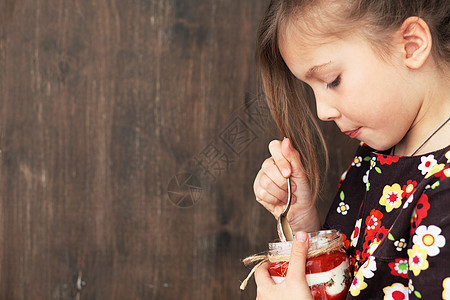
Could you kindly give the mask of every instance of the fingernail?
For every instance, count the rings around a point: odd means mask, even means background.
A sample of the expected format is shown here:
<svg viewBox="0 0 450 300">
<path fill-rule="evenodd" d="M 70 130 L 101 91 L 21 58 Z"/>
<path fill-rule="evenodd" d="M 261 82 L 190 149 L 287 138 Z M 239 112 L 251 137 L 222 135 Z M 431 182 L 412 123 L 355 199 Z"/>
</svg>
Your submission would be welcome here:
<svg viewBox="0 0 450 300">
<path fill-rule="evenodd" d="M 289 169 L 284 169 L 282 170 L 282 174 L 284 177 L 288 177 L 289 175 Z"/>
<path fill-rule="evenodd" d="M 296 234 L 296 238 L 298 240 L 296 241 L 305 242 L 307 238 L 307 234 L 304 232 L 299 232 Z"/>
</svg>

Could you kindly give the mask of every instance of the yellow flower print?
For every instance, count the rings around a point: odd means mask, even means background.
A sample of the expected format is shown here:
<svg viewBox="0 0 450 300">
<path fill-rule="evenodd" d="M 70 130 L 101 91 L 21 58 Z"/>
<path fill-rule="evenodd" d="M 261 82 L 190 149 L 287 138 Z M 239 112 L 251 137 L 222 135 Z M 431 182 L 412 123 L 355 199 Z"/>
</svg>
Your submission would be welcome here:
<svg viewBox="0 0 450 300">
<path fill-rule="evenodd" d="M 357 274 L 355 276 L 349 289 L 350 294 L 355 297 L 359 295 L 361 290 L 365 289 L 367 287 L 367 283 L 364 282 L 364 278 L 363 274 L 361 270 L 358 270 Z"/>
<path fill-rule="evenodd" d="M 449 170 L 448 168 L 444 170 L 443 175 L 448 178 L 449 176 L 450 178 L 450 168 Z"/>
<path fill-rule="evenodd" d="M 438 172 L 439 172 L 444 169 L 445 165 L 446 164 L 435 164 L 426 175 L 425 178 L 429 178 L 430 177 L 434 174 Z"/>
<path fill-rule="evenodd" d="M 447 163 L 450 163 L 450 149 L 445 155 L 445 156 L 447 159 Z"/>
<path fill-rule="evenodd" d="M 442 284 L 443 286 L 442 298 L 445 300 L 449 300 L 450 298 L 450 277 L 448 277 L 444 279 Z"/>
<path fill-rule="evenodd" d="M 415 274 L 413 275 L 418 276 L 421 271 L 424 270 L 428 269 L 429 265 L 429 264 L 427 260 L 427 250 L 423 249 L 418 245 L 413 245 L 412 249 L 408 249 L 409 263 L 410 270 Z"/>
<path fill-rule="evenodd" d="M 387 185 L 386 185 L 383 190 L 383 194 L 379 201 L 380 204 L 386 207 L 386 212 L 390 212 L 394 209 L 399 208 L 402 203 L 402 194 L 403 192 L 401 186 L 396 183 L 391 186 Z"/>
</svg>

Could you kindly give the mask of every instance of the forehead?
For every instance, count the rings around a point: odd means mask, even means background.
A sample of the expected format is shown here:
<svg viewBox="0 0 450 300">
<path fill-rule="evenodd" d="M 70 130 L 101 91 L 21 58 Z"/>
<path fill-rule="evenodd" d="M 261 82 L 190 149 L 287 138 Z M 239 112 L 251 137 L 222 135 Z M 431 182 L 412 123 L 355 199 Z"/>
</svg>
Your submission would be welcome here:
<svg viewBox="0 0 450 300">
<path fill-rule="evenodd" d="M 351 1 L 345 0 L 308 0 L 306 1 L 300 1 L 302 4 L 295 6 L 279 20 L 278 27 L 278 45 L 288 42 L 293 39 L 298 42 L 304 43 L 304 46 L 318 46 L 342 39 L 348 35 L 353 31 L 357 31 L 362 32 L 364 25 L 358 20 L 350 21 Z"/>
<path fill-rule="evenodd" d="M 329 62 L 335 54 L 339 52 L 344 42 L 344 39 L 340 37 L 332 35 L 319 35 L 315 36 L 310 34 L 305 34 L 304 29 L 294 22 L 287 22 L 283 26 L 278 39 L 278 44 L 281 56 L 282 56 L 286 64 L 295 76 L 299 78 L 306 76 L 309 69 L 315 66 L 321 65 Z"/>
<path fill-rule="evenodd" d="M 354 19 L 351 15 L 350 11 L 353 11 L 351 1 L 345 0 L 307 0 L 301 1 L 295 0 L 296 4 L 287 11 L 281 19 L 279 24 L 281 29 L 286 26 L 295 25 L 302 30 L 305 35 L 310 38 L 314 38 L 318 36 L 328 36 L 340 34 L 352 28 L 357 28 L 361 24 L 355 24 L 360 22 L 356 20 L 350 22 L 350 19 Z"/>
</svg>

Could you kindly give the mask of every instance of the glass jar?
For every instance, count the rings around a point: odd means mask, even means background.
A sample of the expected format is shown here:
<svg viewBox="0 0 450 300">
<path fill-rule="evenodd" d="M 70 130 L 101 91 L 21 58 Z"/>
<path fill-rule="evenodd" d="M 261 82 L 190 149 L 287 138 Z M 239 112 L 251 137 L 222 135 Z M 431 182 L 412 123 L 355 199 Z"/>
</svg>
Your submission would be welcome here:
<svg viewBox="0 0 450 300">
<path fill-rule="evenodd" d="M 315 300 L 338 300 L 345 299 L 351 282 L 351 278 L 349 268 L 349 260 L 343 247 L 342 237 L 338 231 L 334 230 L 326 230 L 309 233 L 309 242 L 308 257 L 306 263 L 306 279 L 311 291 L 312 295 Z M 292 241 L 284 242 L 269 243 L 269 272 L 275 282 L 279 283 L 283 281 L 286 275 L 288 267 Z"/>
</svg>

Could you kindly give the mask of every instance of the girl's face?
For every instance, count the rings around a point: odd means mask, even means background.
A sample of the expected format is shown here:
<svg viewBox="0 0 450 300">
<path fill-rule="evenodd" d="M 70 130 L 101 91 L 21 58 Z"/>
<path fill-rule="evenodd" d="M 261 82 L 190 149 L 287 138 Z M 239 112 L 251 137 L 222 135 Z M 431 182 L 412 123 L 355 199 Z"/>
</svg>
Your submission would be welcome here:
<svg viewBox="0 0 450 300">
<path fill-rule="evenodd" d="M 325 121 L 334 121 L 341 131 L 353 138 L 363 141 L 373 148 L 379 150 L 386 150 L 401 141 L 410 128 L 420 108 L 420 101 L 414 92 L 415 88 L 413 83 L 408 80 L 410 74 L 408 68 L 402 65 L 402 54 L 394 52 L 385 60 L 381 59 L 379 55 L 373 50 L 373 46 L 360 34 L 353 34 L 341 39 L 331 39 L 312 42 L 310 38 L 306 43 L 304 36 L 294 24 L 287 24 L 283 35 L 279 41 L 279 46 L 282 57 L 294 76 L 311 86 L 315 94 L 318 118 Z"/>
</svg>

